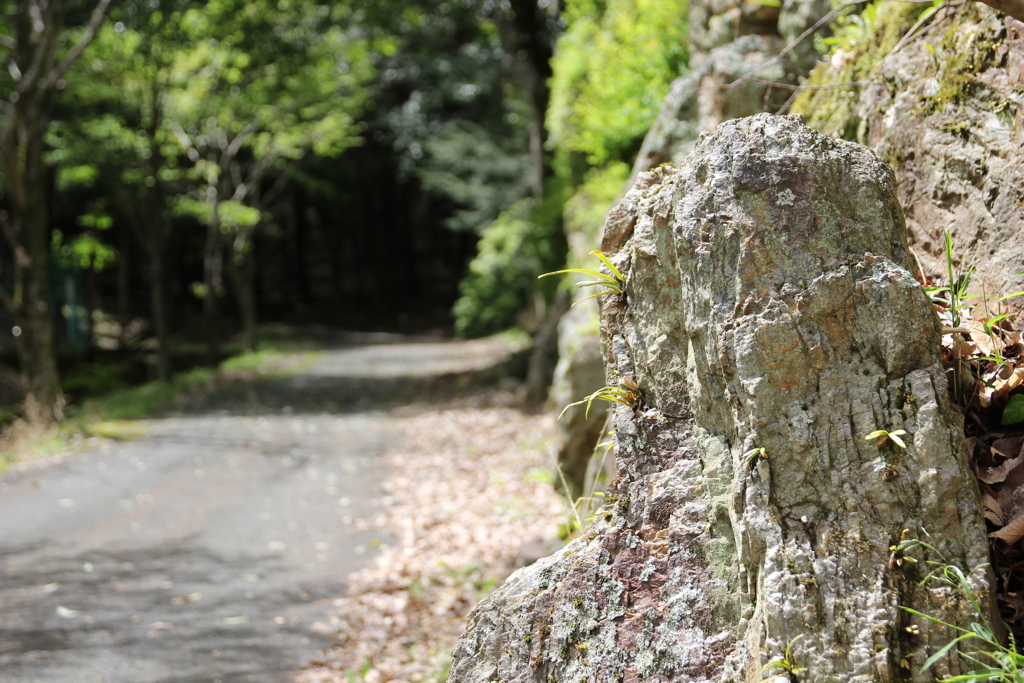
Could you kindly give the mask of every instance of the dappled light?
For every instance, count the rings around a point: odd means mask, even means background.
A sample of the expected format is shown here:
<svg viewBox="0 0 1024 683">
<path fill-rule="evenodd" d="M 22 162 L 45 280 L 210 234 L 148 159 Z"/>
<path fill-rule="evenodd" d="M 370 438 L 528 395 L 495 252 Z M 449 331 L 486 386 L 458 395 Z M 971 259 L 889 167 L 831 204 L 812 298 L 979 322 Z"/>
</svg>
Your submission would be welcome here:
<svg viewBox="0 0 1024 683">
<path fill-rule="evenodd" d="M 1024 198 L 1024 0 L 0 0 L 0 677 L 4 682 L 219 683 L 370 683 L 855 681 L 1024 680 Z"/>
</svg>

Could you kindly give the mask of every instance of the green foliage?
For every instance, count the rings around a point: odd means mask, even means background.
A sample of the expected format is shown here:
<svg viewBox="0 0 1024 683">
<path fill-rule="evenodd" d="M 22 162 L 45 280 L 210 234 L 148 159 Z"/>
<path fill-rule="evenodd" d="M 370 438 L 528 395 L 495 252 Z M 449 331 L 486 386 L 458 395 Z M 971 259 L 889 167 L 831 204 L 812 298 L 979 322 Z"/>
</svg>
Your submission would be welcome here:
<svg viewBox="0 0 1024 683">
<path fill-rule="evenodd" d="M 590 165 L 601 166 L 611 161 L 630 162 L 647 130 L 655 118 L 670 84 L 687 65 L 687 0 L 607 0 L 569 0 L 565 9 L 567 29 L 559 38 L 554 59 L 548 122 L 551 143 L 562 157 L 564 165 L 571 154 L 583 154 Z"/>
<path fill-rule="evenodd" d="M 536 289 L 536 277 L 564 262 L 566 247 L 561 218 L 563 192 L 554 181 L 545 192 L 543 202 L 537 206 L 531 199 L 522 199 L 506 211 L 484 231 L 479 243 L 477 256 L 471 261 L 467 274 L 460 285 L 460 296 L 453 308 L 456 332 L 463 337 L 478 337 L 499 332 L 513 326 L 517 316 L 530 303 L 532 295 L 551 297 L 556 289 L 554 282 L 550 287 Z"/>
<path fill-rule="evenodd" d="M 877 0 L 861 8 L 852 6 L 844 11 L 832 26 L 830 37 L 818 40 L 819 51 L 830 58 L 817 66 L 808 77 L 805 85 L 818 86 L 839 83 L 858 83 L 866 80 L 874 73 L 882 59 L 892 51 L 920 17 L 922 8 L 920 3 L 889 0 Z M 826 134 L 840 134 L 845 139 L 856 140 L 860 121 L 856 114 L 860 91 L 859 84 L 845 87 L 828 87 L 804 90 L 797 95 L 792 108 L 793 112 L 803 114 L 808 125 Z"/>
<path fill-rule="evenodd" d="M 527 195 L 529 189 L 524 180 L 529 175 L 529 159 L 525 151 L 528 145 L 524 135 L 505 136 L 500 139 L 479 123 L 468 121 L 458 121 L 451 124 L 442 132 L 426 139 L 423 143 L 425 158 L 416 173 L 428 191 L 451 199 L 456 205 L 454 212 L 446 221 L 448 227 L 454 230 L 468 230 L 480 232 L 498 216 L 502 211 Z"/>
<path fill-rule="evenodd" d="M 589 244 L 594 244 L 597 240 L 607 212 L 622 192 L 625 184 L 630 177 L 631 167 L 623 162 L 611 162 L 605 166 L 592 169 L 586 174 L 583 184 L 577 187 L 566 203 L 565 214 L 566 232 L 580 235 L 580 241 Z M 580 249 L 581 255 L 585 251 Z"/>
<path fill-rule="evenodd" d="M 560 270 L 542 274 L 537 278 L 539 279 L 555 275 L 574 273 L 582 274 L 598 278 L 595 280 L 575 283 L 577 288 L 594 286 L 606 288 L 582 299 L 573 303 L 573 306 L 589 299 L 612 293 L 621 293 L 625 282 L 625 277 L 603 253 L 596 251 L 589 252 L 595 256 L 610 270 L 610 274 L 588 269 L 573 268 Z"/>
<path fill-rule="evenodd" d="M 969 624 L 969 629 L 958 626 L 905 606 L 900 607 L 909 613 L 960 633 L 927 659 L 922 668 L 922 674 L 947 656 L 955 647 L 961 658 L 979 667 L 967 673 L 940 679 L 940 683 L 1024 683 L 1024 656 L 1018 650 L 1011 631 L 1008 644 L 1003 644 L 989 623 L 987 606 L 971 587 L 970 575 L 989 566 L 983 563 L 967 574 L 960 567 L 950 564 L 933 545 L 917 539 L 906 539 L 891 548 L 894 557 L 902 561 L 918 562 L 908 553 L 915 548 L 920 547 L 936 555 L 940 559 L 926 561 L 931 569 L 919 585 L 933 583 L 953 589 L 966 599 L 978 620 Z M 967 644 L 973 644 L 976 648 L 965 652 L 962 648 Z"/>
<path fill-rule="evenodd" d="M 115 249 L 103 241 L 93 232 L 86 232 L 73 237 L 68 242 L 64 242 L 63 232 L 59 230 L 53 230 L 51 237 L 51 257 L 54 262 L 65 267 L 72 266 L 81 269 L 92 269 L 98 272 L 104 270 L 110 265 L 116 262 L 118 255 Z"/>
<path fill-rule="evenodd" d="M 792 652 L 793 646 L 804 634 L 799 634 L 787 643 L 783 656 L 781 658 L 768 662 L 762 669 L 762 673 L 769 673 L 775 670 L 781 670 L 791 676 L 798 674 L 804 668 L 797 665 Z M 771 680 L 777 676 L 771 675 L 763 681 Z"/>
<path fill-rule="evenodd" d="M 748 451 L 743 454 L 744 460 L 752 464 L 756 464 L 758 460 L 763 459 L 767 460 L 767 453 L 765 448 L 761 447 L 757 447 Z"/>
<path fill-rule="evenodd" d="M 1004 409 L 1001 419 L 1001 425 L 1005 426 L 1024 422 L 1024 395 L 1020 394 L 1012 395 Z"/>
<path fill-rule="evenodd" d="M 544 268 L 536 248 L 539 240 L 538 227 L 533 218 L 529 200 L 522 200 L 501 215 L 483 233 L 478 246 L 478 253 L 469 266 L 469 270 L 460 287 L 461 296 L 453 308 L 456 332 L 462 337 L 478 337 L 497 332 L 512 325 L 516 316 L 526 304 L 532 291 L 532 281 Z"/>
<path fill-rule="evenodd" d="M 954 264 L 952 236 L 948 229 L 944 234 L 944 247 L 947 266 L 947 286 L 930 286 L 925 288 L 933 303 L 939 304 L 943 306 L 942 316 L 943 322 L 947 327 L 958 328 L 962 321 L 962 312 L 975 308 L 963 302 L 974 295 L 967 294 L 974 267 L 970 267 L 965 271 L 959 271 Z"/>
<path fill-rule="evenodd" d="M 641 391 L 633 379 L 625 376 L 620 382 L 620 386 L 604 386 L 582 400 L 571 403 L 564 407 L 558 417 L 561 418 L 570 408 L 580 405 L 586 404 L 585 416 L 589 418 L 589 411 L 594 400 L 601 400 L 612 403 L 617 403 L 634 409 L 641 398 Z"/>
<path fill-rule="evenodd" d="M 907 433 L 902 429 L 898 429 L 891 432 L 883 429 L 878 429 L 865 436 L 865 440 L 873 440 L 878 439 L 879 446 L 889 439 L 900 448 L 906 449 L 906 445 L 901 437 Z"/>
<path fill-rule="evenodd" d="M 129 383 L 136 372 L 136 367 L 131 363 L 124 360 L 114 362 L 95 362 L 83 364 L 66 373 L 61 383 L 62 389 L 76 398 L 83 396 L 93 396 L 110 392 L 123 387 Z"/>
</svg>

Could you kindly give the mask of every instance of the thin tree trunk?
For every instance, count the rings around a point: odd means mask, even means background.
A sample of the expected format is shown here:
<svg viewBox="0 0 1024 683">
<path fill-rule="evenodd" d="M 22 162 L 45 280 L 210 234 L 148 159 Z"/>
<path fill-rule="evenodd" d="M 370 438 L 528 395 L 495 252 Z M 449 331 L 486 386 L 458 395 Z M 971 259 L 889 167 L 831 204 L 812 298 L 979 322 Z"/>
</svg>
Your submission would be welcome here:
<svg viewBox="0 0 1024 683">
<path fill-rule="evenodd" d="M 226 268 L 228 275 L 231 279 L 242 321 L 244 347 L 249 351 L 255 352 L 258 348 L 258 319 L 254 281 L 251 267 L 245 267 L 237 262 L 229 253 L 226 262 Z M 253 258 L 251 254 L 248 258 Z"/>
<path fill-rule="evenodd" d="M 18 338 L 18 347 L 24 383 L 27 389 L 26 414 L 31 422 L 45 424 L 62 420 L 64 400 L 59 381 L 49 303 L 49 267 L 50 233 L 43 154 L 45 123 L 37 117 L 26 117 L 22 163 L 22 185 L 18 194 L 25 202 L 16 208 L 15 233 L 18 238 L 18 247 L 24 256 L 24 266 L 18 272 L 21 282 L 17 283 L 14 314 L 21 333 Z"/>
<path fill-rule="evenodd" d="M 162 249 L 154 251 L 151 255 L 152 278 L 151 287 L 151 299 L 152 315 L 157 341 L 157 366 L 158 378 L 163 381 L 168 381 L 171 376 L 170 356 L 168 342 L 166 307 L 166 286 L 165 257 Z"/>
<path fill-rule="evenodd" d="M 129 324 L 129 265 L 131 261 L 130 250 L 130 237 L 127 230 L 122 230 L 120 238 L 117 279 L 117 315 L 120 328 L 120 344 L 123 345 L 127 342 L 126 331 Z"/>
<path fill-rule="evenodd" d="M 204 297 L 203 301 L 204 333 L 206 341 L 208 364 L 215 365 L 220 359 L 220 346 L 218 316 L 218 298 L 222 283 L 223 254 L 218 215 L 219 200 L 214 193 L 213 202 L 213 209 L 209 220 L 204 258 Z"/>
</svg>

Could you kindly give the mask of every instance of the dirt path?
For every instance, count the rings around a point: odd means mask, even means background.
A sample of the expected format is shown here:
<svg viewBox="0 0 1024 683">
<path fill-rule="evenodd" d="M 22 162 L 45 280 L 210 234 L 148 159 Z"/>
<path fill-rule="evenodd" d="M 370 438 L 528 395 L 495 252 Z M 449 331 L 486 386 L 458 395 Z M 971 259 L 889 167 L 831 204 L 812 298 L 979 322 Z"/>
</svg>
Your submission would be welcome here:
<svg viewBox="0 0 1024 683">
<path fill-rule="evenodd" d="M 151 421 L 146 438 L 81 452 L 53 466 L 0 475 L 0 682 L 87 682 L 286 681 L 302 663 L 333 642 L 330 632 L 331 600 L 344 593 L 343 578 L 365 564 L 387 536 L 363 523 L 376 506 L 387 467 L 379 456 L 395 440 L 394 418 L 381 407 L 407 398 L 424 387 L 464 384 L 488 375 L 509 351 L 496 343 L 398 343 L 393 339 L 365 340 L 323 352 L 307 371 L 288 379 L 241 384 L 188 406 L 188 413 Z"/>
</svg>

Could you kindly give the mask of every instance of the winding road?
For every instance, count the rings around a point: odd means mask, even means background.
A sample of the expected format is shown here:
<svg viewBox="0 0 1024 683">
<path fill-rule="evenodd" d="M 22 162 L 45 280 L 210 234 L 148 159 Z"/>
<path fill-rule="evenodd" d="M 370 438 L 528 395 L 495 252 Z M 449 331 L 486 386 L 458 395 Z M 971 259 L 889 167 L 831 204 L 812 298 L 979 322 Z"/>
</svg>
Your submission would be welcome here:
<svg viewBox="0 0 1024 683">
<path fill-rule="evenodd" d="M 362 566 L 375 547 L 389 540 L 360 529 L 359 520 L 372 514 L 385 472 L 378 456 L 393 442 L 387 407 L 441 388 L 463 386 L 495 377 L 514 356 L 515 349 L 500 341 L 444 342 L 367 335 L 347 338 L 318 354 L 302 373 L 282 379 L 239 382 L 194 402 L 184 412 L 144 422 L 145 437 L 77 452 L 57 463 L 0 475 L 0 680 L 4 683 L 84 683 L 285 682 L 308 659 L 330 644 L 332 600 L 345 592 L 345 576 Z"/>
</svg>

